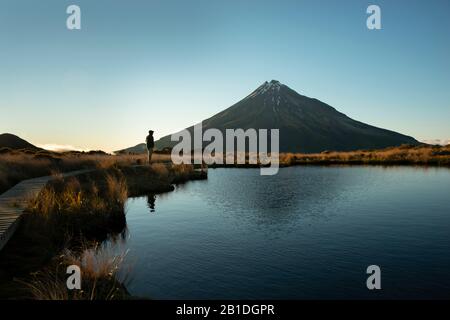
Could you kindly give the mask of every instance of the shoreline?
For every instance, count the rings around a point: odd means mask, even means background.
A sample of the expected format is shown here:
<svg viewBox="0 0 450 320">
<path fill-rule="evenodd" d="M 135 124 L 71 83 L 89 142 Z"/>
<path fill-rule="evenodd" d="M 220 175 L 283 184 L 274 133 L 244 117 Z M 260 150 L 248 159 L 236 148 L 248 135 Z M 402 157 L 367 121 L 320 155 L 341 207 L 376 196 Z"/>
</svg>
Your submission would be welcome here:
<svg viewBox="0 0 450 320">
<path fill-rule="evenodd" d="M 339 166 L 346 167 L 361 167 L 365 166 L 384 167 L 400 167 L 437 168 L 450 168 L 450 164 L 421 163 L 401 162 L 342 162 L 326 161 L 320 162 L 302 162 L 291 164 L 280 164 L 278 168 L 301 167 L 315 166 L 320 167 L 320 166 L 327 167 Z M 258 169 L 270 166 L 265 166 L 249 164 L 232 164 L 228 165 L 226 164 L 215 164 L 213 165 L 209 165 L 208 169 L 250 169 Z"/>
<path fill-rule="evenodd" d="M 325 151 L 318 153 L 305 154 L 303 153 L 279 153 L 279 167 L 302 166 L 323 166 L 340 165 L 357 166 L 366 165 L 370 166 L 374 165 L 379 166 L 407 166 L 450 167 L 450 145 L 446 146 L 437 146 L 421 145 L 417 146 L 407 145 L 374 150 L 339 151 L 341 152 Z M 228 167 L 251 168 L 259 168 L 263 166 L 256 164 L 213 164 L 208 168 Z M 249 161 L 247 156 L 246 161 Z"/>
<path fill-rule="evenodd" d="M 154 164 L 150 166 L 140 166 L 101 170 L 86 173 L 71 179 L 52 180 L 46 187 L 50 188 L 30 202 L 31 209 L 25 213 L 18 229 L 5 247 L 0 253 L 0 282 L 2 289 L 0 293 L 0 299 L 28 299 L 33 298 L 27 288 L 30 284 L 46 282 L 45 274 L 53 274 L 56 278 L 61 279 L 60 286 L 65 286 L 65 270 L 61 271 L 60 265 L 66 263 L 68 254 L 72 264 L 81 264 L 84 253 L 91 251 L 106 240 L 122 235 L 126 228 L 126 218 L 124 208 L 124 203 L 126 199 L 137 196 L 169 192 L 175 190 L 174 185 L 185 183 L 192 180 L 202 180 L 207 179 L 207 172 L 200 172 L 195 170 L 190 166 L 168 166 L 161 164 Z M 67 186 L 76 185 L 82 193 L 78 193 L 81 202 L 87 203 L 84 207 L 76 208 L 77 204 L 72 204 L 60 213 L 53 214 L 53 209 L 48 210 L 47 197 L 48 191 L 55 190 L 62 195 L 62 200 L 68 202 L 67 193 Z M 114 276 L 104 275 L 91 281 L 103 283 L 103 287 L 110 286 L 115 287 L 116 297 L 122 299 L 133 298 L 126 289 L 126 285 L 117 280 Z M 111 188 L 118 188 L 122 193 L 121 200 L 117 201 L 116 197 L 108 196 L 106 191 Z M 98 208 L 92 207 L 94 215 L 85 212 L 88 207 L 99 201 L 103 201 Z M 100 193 L 94 198 L 95 202 L 91 202 L 92 192 L 91 186 Z M 110 176 L 119 177 L 120 181 L 111 182 Z M 61 214 L 66 216 L 65 221 L 58 218 Z M 64 234 L 65 227 L 72 231 Z M 110 299 L 100 294 L 100 299 Z M 126 194 L 123 194 L 124 183 L 126 186 Z M 41 274 L 37 278 L 31 274 Z M 38 298 L 42 292 L 34 296 Z"/>
</svg>

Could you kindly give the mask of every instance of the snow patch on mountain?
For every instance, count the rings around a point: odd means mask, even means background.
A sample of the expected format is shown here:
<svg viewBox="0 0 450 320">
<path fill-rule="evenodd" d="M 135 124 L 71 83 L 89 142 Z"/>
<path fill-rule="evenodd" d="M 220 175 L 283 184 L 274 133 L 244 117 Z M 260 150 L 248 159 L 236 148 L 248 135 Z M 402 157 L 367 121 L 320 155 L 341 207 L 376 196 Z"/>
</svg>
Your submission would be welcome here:
<svg viewBox="0 0 450 320">
<path fill-rule="evenodd" d="M 275 94 L 278 94 L 278 98 L 282 86 L 284 85 L 280 83 L 280 82 L 276 80 L 269 81 L 271 82 L 266 81 L 247 97 L 248 98 L 253 98 L 257 96 L 267 94 L 271 94 L 273 95 L 272 99 L 274 99 Z"/>
</svg>

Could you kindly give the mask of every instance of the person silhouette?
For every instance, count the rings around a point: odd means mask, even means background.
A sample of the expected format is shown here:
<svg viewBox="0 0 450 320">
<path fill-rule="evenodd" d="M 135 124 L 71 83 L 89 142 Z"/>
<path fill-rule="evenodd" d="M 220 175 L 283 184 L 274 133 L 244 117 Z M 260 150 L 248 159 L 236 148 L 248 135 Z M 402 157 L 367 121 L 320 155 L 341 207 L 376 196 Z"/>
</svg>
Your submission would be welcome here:
<svg viewBox="0 0 450 320">
<path fill-rule="evenodd" d="M 153 130 L 149 130 L 149 133 L 147 137 L 146 138 L 146 144 L 148 152 L 148 162 L 150 165 L 153 152 L 154 144 L 154 139 L 153 135 L 154 131 Z"/>
</svg>

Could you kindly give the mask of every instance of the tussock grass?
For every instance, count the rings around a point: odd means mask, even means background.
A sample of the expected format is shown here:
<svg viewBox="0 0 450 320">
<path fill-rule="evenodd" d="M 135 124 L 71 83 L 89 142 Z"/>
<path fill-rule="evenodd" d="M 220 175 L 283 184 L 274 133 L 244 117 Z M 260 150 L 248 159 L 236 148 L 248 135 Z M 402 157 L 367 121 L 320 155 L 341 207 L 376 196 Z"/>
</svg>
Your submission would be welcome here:
<svg viewBox="0 0 450 320">
<path fill-rule="evenodd" d="M 84 249 L 77 251 L 66 250 L 48 267 L 43 271 L 35 273 L 27 279 L 20 280 L 31 296 L 32 299 L 43 300 L 104 300 L 127 299 L 129 295 L 125 287 L 127 278 L 119 274 L 120 269 L 123 264 L 127 251 L 118 254 L 109 249 L 98 244 L 85 245 Z M 68 265 L 75 265 L 79 267 L 81 272 L 81 290 L 68 290 L 66 281 L 68 276 L 66 272 Z"/>
<path fill-rule="evenodd" d="M 159 163 L 155 163 L 151 165 L 150 170 L 161 179 L 168 179 L 169 177 L 169 170 L 167 166 L 163 164 Z"/>
<path fill-rule="evenodd" d="M 86 240 L 95 240 L 100 241 L 106 239 L 110 234 L 123 232 L 125 228 L 125 203 L 128 197 L 128 190 L 125 177 L 118 170 L 98 171 L 95 182 L 88 176 L 80 177 L 57 178 L 48 183 L 35 198 L 29 199 L 27 212 L 23 217 L 21 234 L 28 239 L 34 239 L 34 245 L 50 248 L 54 254 L 68 247 L 75 246 Z"/>
<path fill-rule="evenodd" d="M 48 218 L 53 214 L 69 214 L 73 213 L 80 214 L 101 214 L 107 212 L 121 211 L 128 196 L 127 186 L 125 178 L 119 171 L 113 173 L 102 172 L 103 177 L 97 181 L 87 181 L 82 185 L 77 177 L 69 177 L 65 179 L 57 177 L 46 186 L 35 199 L 31 199 L 29 203 L 29 212 L 37 214 Z M 105 185 L 105 188 L 99 188 L 99 184 Z"/>
</svg>

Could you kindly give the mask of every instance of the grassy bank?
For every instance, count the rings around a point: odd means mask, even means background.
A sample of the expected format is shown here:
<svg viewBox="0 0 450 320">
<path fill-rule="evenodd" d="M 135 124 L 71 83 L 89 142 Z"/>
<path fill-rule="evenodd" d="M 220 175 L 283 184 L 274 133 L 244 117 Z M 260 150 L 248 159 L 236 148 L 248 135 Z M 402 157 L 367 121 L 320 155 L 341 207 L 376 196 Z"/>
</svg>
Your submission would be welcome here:
<svg viewBox="0 0 450 320">
<path fill-rule="evenodd" d="M 413 165 L 436 166 L 450 166 L 450 146 L 430 146 L 426 145 L 418 146 L 414 146 L 404 145 L 404 146 L 388 148 L 379 150 L 365 150 L 345 152 L 324 152 L 317 154 L 283 154 L 280 158 L 280 163 L 288 165 L 305 165 L 312 164 L 327 165 L 331 164 L 380 165 Z"/>
<path fill-rule="evenodd" d="M 324 151 L 324 152 L 312 154 L 294 153 L 279 153 L 279 163 L 280 167 L 300 165 L 405 165 L 428 166 L 441 166 L 450 167 L 450 146 L 436 146 L 422 145 L 418 146 L 402 145 L 404 146 L 394 147 L 378 150 L 363 150 L 343 152 Z M 209 165 L 210 168 L 228 167 L 247 168 L 257 168 L 261 166 L 260 164 L 248 164 L 248 155 L 246 155 L 246 164 L 217 164 Z"/>
<path fill-rule="evenodd" d="M 105 169 L 117 167 L 125 167 L 133 165 L 146 164 L 146 155 L 111 155 L 100 152 L 92 152 L 88 153 L 74 152 L 58 153 L 47 151 L 13 150 L 3 147 L 0 151 L 0 194 L 7 190 L 22 180 L 65 172 L 83 169 Z M 154 154 L 153 158 L 154 162 L 162 162 L 166 163 L 170 161 L 170 155 L 160 154 Z"/>
<path fill-rule="evenodd" d="M 109 262 L 121 260 L 115 256 L 105 260 L 95 267 L 98 272 L 94 272 L 92 265 L 82 266 L 82 270 L 89 276 L 83 278 L 83 292 L 67 293 L 65 285 L 65 266 L 72 264 L 82 265 L 87 261 L 86 255 L 93 257 L 102 256 L 102 251 L 96 249 L 104 240 L 124 236 L 126 232 L 125 202 L 128 197 L 169 191 L 173 190 L 173 183 L 180 183 L 193 179 L 205 179 L 206 175 L 194 170 L 190 165 L 174 165 L 158 163 L 149 166 L 140 165 L 136 166 L 117 165 L 87 173 L 74 177 L 63 178 L 59 174 L 44 188 L 36 198 L 29 201 L 29 206 L 16 233 L 0 254 L 0 298 L 32 298 L 43 299 L 52 297 L 78 299 L 122 299 L 128 296 L 124 284 L 116 278 L 115 273 L 103 271 L 113 268 Z"/>
</svg>

